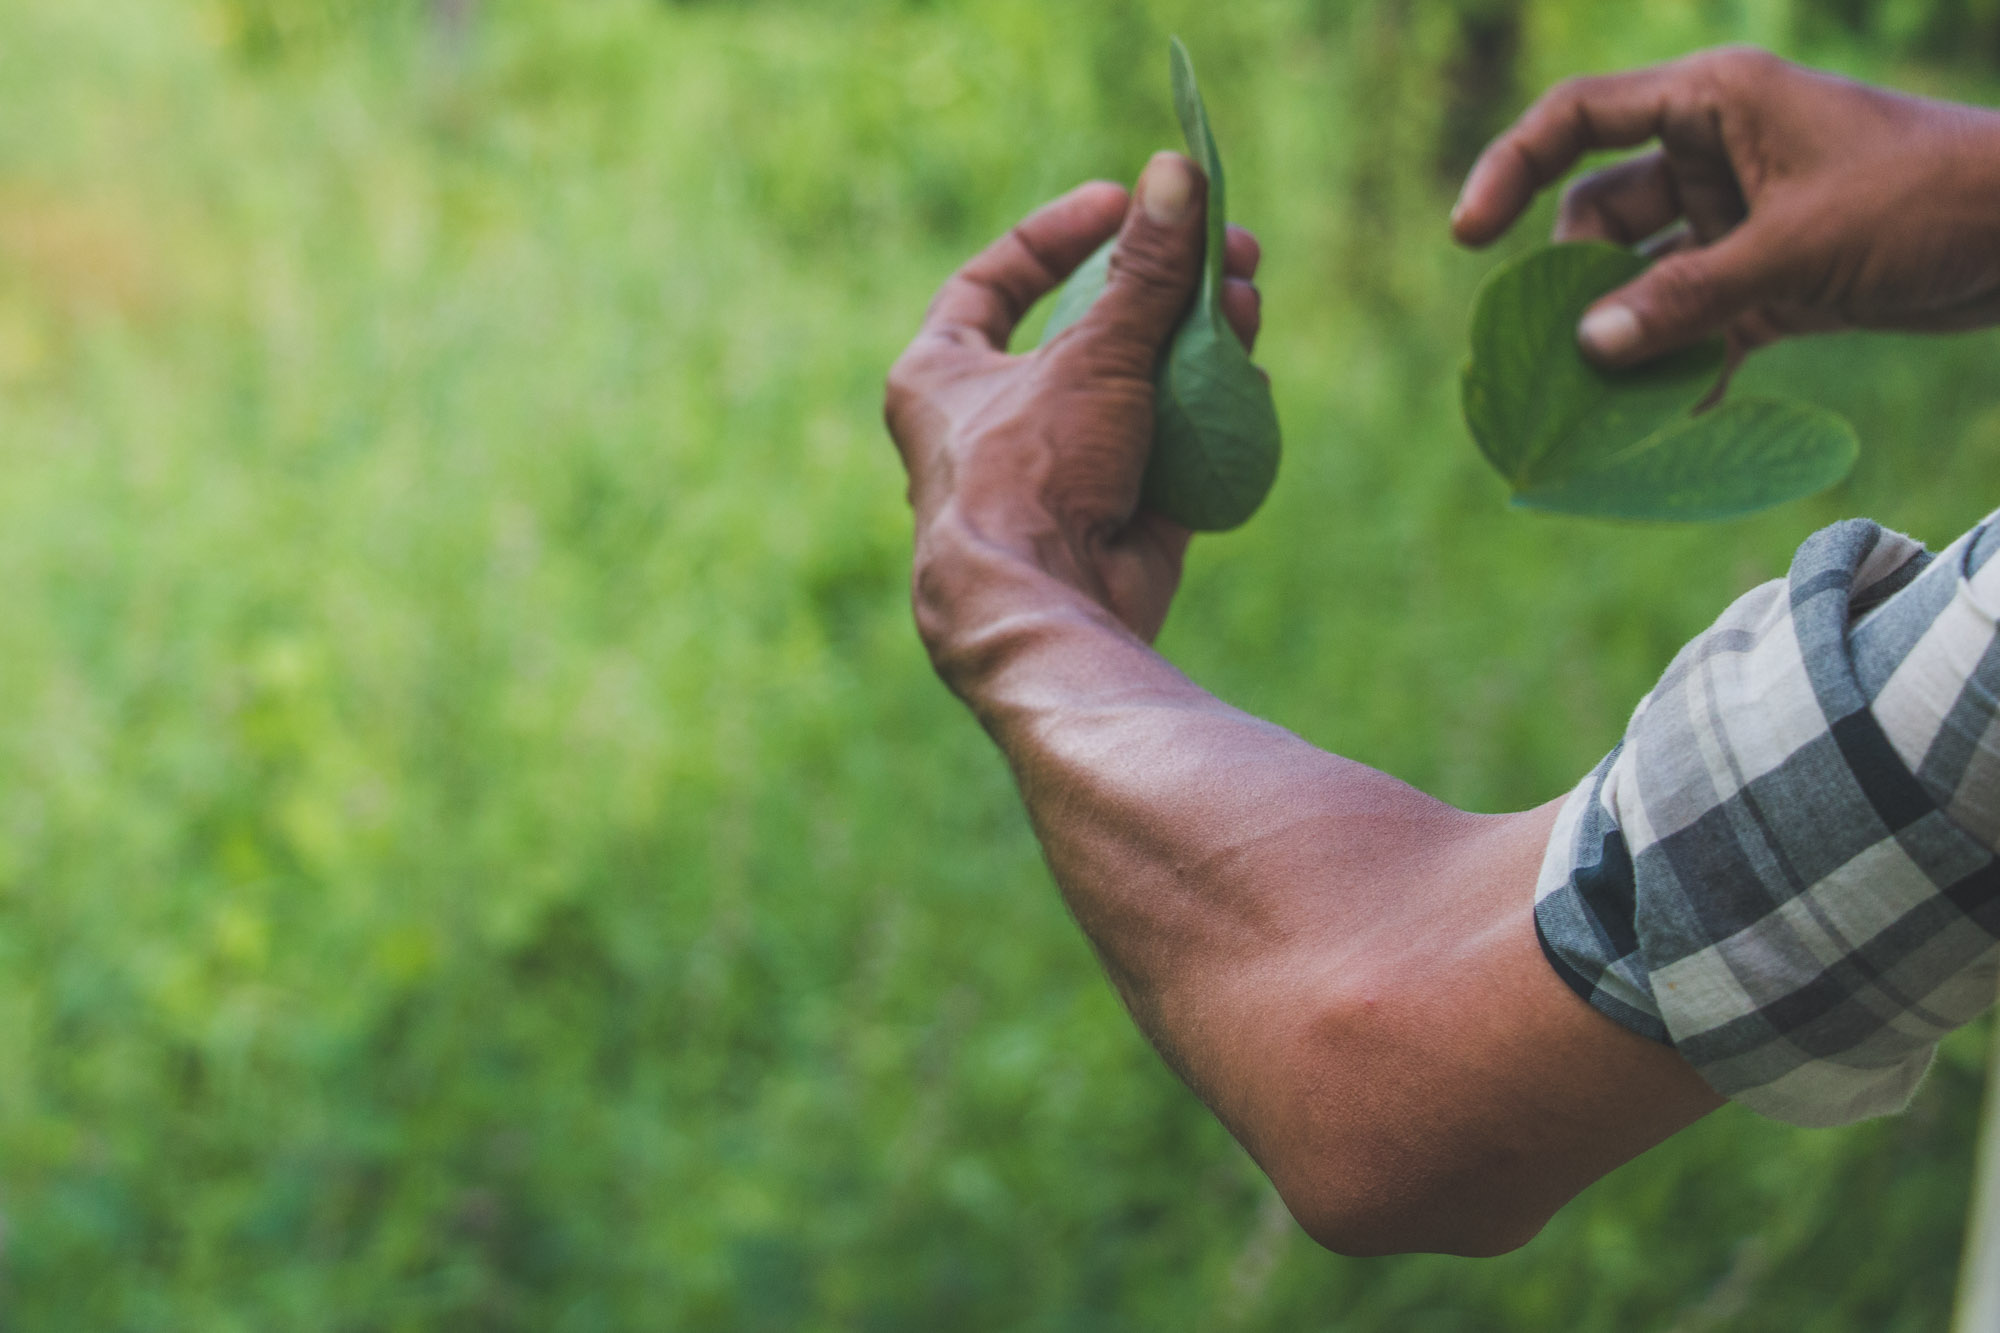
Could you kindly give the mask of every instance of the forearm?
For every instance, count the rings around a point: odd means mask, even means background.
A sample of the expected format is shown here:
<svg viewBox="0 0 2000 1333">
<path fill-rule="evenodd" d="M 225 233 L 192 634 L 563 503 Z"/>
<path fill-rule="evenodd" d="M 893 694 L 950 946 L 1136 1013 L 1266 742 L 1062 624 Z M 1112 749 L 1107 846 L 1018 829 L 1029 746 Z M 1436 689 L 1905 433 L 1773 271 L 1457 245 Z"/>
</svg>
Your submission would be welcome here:
<svg viewBox="0 0 2000 1333">
<path fill-rule="evenodd" d="M 919 614 L 940 672 L 1006 753 L 1058 881 L 1144 1021 L 1156 1021 L 1156 1005 L 1186 979 L 1301 946 L 1321 955 L 1345 936 L 1372 930 L 1385 907 L 1385 873 L 1421 873 L 1425 846 L 1454 840 L 1479 821 L 1379 772 L 1316 748 L 1283 729 L 1230 707 L 1189 680 L 1078 587 L 1059 562 L 1003 547 L 960 529 L 920 559 Z"/>
<path fill-rule="evenodd" d="M 1532 886 L 1554 807 L 1508 816 L 1471 815 L 1222 703 L 1183 676 L 1080 588 L 1062 544 L 999 545 L 949 523 L 919 541 L 917 616 L 940 672 L 1006 753 L 1058 884 L 1133 1014 L 1157 1048 L 1264 1168 L 1303 1225 L 1323 1244 L 1350 1254 L 1425 1249 L 1491 1254 L 1522 1243 L 1575 1191 L 1716 1104 L 1673 1052 L 1621 1030 L 1577 1002 L 1539 956 L 1531 924 Z"/>
<path fill-rule="evenodd" d="M 960 530 L 930 543 L 919 562 L 918 612 L 940 670 L 1007 755 L 1059 886 L 1136 1019 L 1168 1061 L 1281 1183 L 1299 1133 L 1324 1122 L 1301 1098 L 1354 1109 L 1351 1089 L 1327 1086 L 1328 1069 L 1308 1067 L 1338 1044 L 1343 1015 L 1375 1006 L 1385 1024 L 1428 1021 L 1382 1002 L 1490 934 L 1495 896 L 1477 886 L 1519 877 L 1498 856 L 1507 821 L 1464 814 L 1385 774 L 1323 751 L 1202 691 L 1055 570 Z M 1346 1071 L 1381 1093 L 1383 1069 L 1354 1063 Z M 1455 882 L 1462 892 L 1444 901 L 1435 889 Z M 1525 928 L 1525 897 L 1514 917 Z"/>
</svg>

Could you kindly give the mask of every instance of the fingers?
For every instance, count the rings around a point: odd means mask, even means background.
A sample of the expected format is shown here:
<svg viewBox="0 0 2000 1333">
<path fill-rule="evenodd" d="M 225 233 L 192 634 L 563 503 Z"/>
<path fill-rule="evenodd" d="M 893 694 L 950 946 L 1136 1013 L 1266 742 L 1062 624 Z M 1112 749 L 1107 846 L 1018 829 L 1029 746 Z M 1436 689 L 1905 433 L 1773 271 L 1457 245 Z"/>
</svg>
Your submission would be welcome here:
<svg viewBox="0 0 2000 1333">
<path fill-rule="evenodd" d="M 1105 359 L 1108 370 L 1150 378 L 1158 353 L 1185 310 L 1199 280 L 1204 239 L 1205 180 L 1191 162 L 1174 152 L 1156 153 L 1143 172 L 1111 258 L 1107 288 L 1073 329 L 1079 343 Z"/>
<path fill-rule="evenodd" d="M 1766 237 L 1784 238 L 1787 230 L 1750 223 L 1731 232 L 1714 244 L 1672 251 L 1629 284 L 1596 301 L 1579 322 L 1578 341 L 1585 353 L 1600 364 L 1613 367 L 1632 365 L 1722 332 L 1748 311 L 1781 297 L 1785 284 L 1779 253 Z"/>
<path fill-rule="evenodd" d="M 1654 150 L 1581 177 L 1565 190 L 1554 231 L 1555 241 L 1601 240 L 1628 246 L 1643 242 L 1681 218 L 1684 208 L 1664 152 Z"/>
<path fill-rule="evenodd" d="M 1026 310 L 1061 281 L 1109 235 L 1127 211 L 1131 196 L 1121 187 L 1104 181 L 1086 184 L 1036 211 L 953 274 L 934 299 L 923 324 L 923 334 L 1002 351 Z M 1233 224 L 1226 232 L 1224 311 L 1247 347 L 1254 345 L 1260 321 L 1260 297 L 1251 282 L 1261 261 L 1261 246 L 1252 232 Z"/>
<path fill-rule="evenodd" d="M 1254 284 L 1246 279 L 1232 277 L 1225 281 L 1221 302 L 1223 313 L 1247 350 L 1253 350 L 1261 324 L 1261 294 Z"/>
<path fill-rule="evenodd" d="M 1253 279 L 1261 259 L 1261 247 L 1254 234 L 1236 224 L 1230 224 L 1227 229 L 1225 251 L 1225 272 L 1229 278 Z"/>
<path fill-rule="evenodd" d="M 1121 187 L 1104 181 L 1079 187 L 1035 211 L 966 264 L 941 287 L 926 316 L 922 333 L 1005 351 L 1014 328 L 1030 307 L 1062 280 L 1112 234 L 1127 209 L 1127 192 Z"/>
<path fill-rule="evenodd" d="M 1261 295 L 1253 280 L 1261 258 L 1261 249 L 1253 233 L 1232 224 L 1228 229 L 1225 257 L 1225 280 L 1221 300 L 1223 313 L 1247 349 L 1253 350 L 1261 323 Z"/>
<path fill-rule="evenodd" d="M 1512 127 L 1487 146 L 1470 171 L 1452 215 L 1453 234 L 1462 243 L 1479 247 L 1498 237 L 1518 217 L 1539 190 L 1561 177 L 1581 154 L 1592 149 L 1630 147 L 1657 135 L 1665 124 L 1676 82 L 1689 77 L 1685 66 L 1667 65 L 1607 76 L 1572 79 L 1553 87 L 1525 111 Z"/>
</svg>

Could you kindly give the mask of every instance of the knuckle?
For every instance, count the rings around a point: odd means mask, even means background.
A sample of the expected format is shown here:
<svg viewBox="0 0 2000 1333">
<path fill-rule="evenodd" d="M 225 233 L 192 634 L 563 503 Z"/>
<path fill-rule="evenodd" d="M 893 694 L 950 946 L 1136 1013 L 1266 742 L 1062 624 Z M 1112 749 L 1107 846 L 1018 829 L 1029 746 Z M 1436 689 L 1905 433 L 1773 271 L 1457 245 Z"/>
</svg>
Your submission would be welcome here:
<svg viewBox="0 0 2000 1333">
<path fill-rule="evenodd" d="M 899 438 L 901 433 L 900 425 L 906 408 L 895 387 L 891 384 L 884 395 L 882 409 L 882 420 L 893 440 Z"/>
<path fill-rule="evenodd" d="M 1563 108 L 1582 99 L 1587 93 L 1589 76 L 1569 76 L 1553 84 L 1537 102 L 1532 110 L 1545 112 L 1558 112 Z"/>
<path fill-rule="evenodd" d="M 1601 76 L 1577 75 L 1558 81 L 1530 110 L 1529 117 L 1537 129 L 1554 129 L 1571 122 L 1601 93 L 1604 81 Z"/>
<path fill-rule="evenodd" d="M 1564 190 L 1558 202 L 1557 216 L 1558 226 L 1575 226 L 1596 214 L 1605 184 L 1597 173 L 1576 180 Z"/>
<path fill-rule="evenodd" d="M 1226 245 L 1231 272 L 1240 276 L 1248 276 L 1254 273 L 1261 260 L 1261 244 L 1256 235 L 1247 229 L 1231 223 L 1228 229 Z"/>
<path fill-rule="evenodd" d="M 1746 44 L 1734 44 L 1703 52 L 1695 58 L 1695 68 L 1712 94 L 1731 95 L 1759 89 L 1782 70 L 1786 62 L 1762 48 Z"/>
<path fill-rule="evenodd" d="M 1558 103 L 1571 104 L 1588 101 L 1602 90 L 1605 81 L 1602 76 L 1590 75 L 1574 75 L 1561 80 L 1555 87 Z"/>
<path fill-rule="evenodd" d="M 1036 291 L 1054 286 L 1059 280 L 1058 272 L 1029 228 L 1023 223 L 1016 223 L 1009 231 L 1010 242 L 1022 258 L 1018 271 L 1010 270 L 1007 275 L 1015 288 L 1025 286 Z M 1019 297 L 1019 290 L 1009 290 L 1009 297 Z M 1033 304 L 1031 296 L 1026 304 Z"/>
<path fill-rule="evenodd" d="M 1718 52 L 1718 67 L 1725 74 L 1738 79 L 1754 79 L 1769 76 L 1785 64 L 1780 58 L 1763 48 L 1749 44 L 1733 44 Z"/>
<path fill-rule="evenodd" d="M 1609 183 L 1606 179 L 1606 173 L 1600 170 L 1588 172 L 1574 178 L 1562 189 L 1557 208 L 1560 214 L 1567 215 L 1591 206 L 1599 195 L 1604 193 Z"/>
<path fill-rule="evenodd" d="M 917 374 L 912 364 L 911 354 L 906 352 L 891 367 L 885 379 L 885 399 L 892 403 L 899 402 L 915 391 Z"/>
<path fill-rule="evenodd" d="M 913 406 L 922 396 L 921 374 L 915 362 L 915 348 L 894 362 L 885 380 L 883 400 L 883 417 L 892 434 L 897 434 Z"/>
<path fill-rule="evenodd" d="M 1657 262 L 1649 274 L 1648 293 L 1656 318 L 1675 323 L 1699 318 L 1714 302 L 1715 288 L 1702 264 L 1691 255 L 1671 255 Z"/>
<path fill-rule="evenodd" d="M 1177 253 L 1171 237 L 1149 228 L 1138 228 L 1122 238 L 1112 256 L 1110 264 L 1111 281 L 1146 287 L 1177 287 L 1182 281 L 1182 256 Z"/>
</svg>

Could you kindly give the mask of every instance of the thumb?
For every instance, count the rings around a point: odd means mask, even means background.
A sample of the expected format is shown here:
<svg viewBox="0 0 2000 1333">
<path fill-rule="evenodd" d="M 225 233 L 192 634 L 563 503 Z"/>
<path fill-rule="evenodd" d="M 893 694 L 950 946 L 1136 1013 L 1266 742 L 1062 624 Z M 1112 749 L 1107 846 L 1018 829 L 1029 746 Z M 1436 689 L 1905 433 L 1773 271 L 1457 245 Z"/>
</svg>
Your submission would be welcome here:
<svg viewBox="0 0 2000 1333">
<path fill-rule="evenodd" d="M 1150 378 L 1160 353 L 1200 283 L 1203 254 L 1206 181 L 1189 160 L 1173 152 L 1155 153 L 1141 176 L 1111 256 L 1106 288 L 1081 321 L 1087 342 L 1130 374 Z"/>
<path fill-rule="evenodd" d="M 1677 251 L 1659 260 L 1637 279 L 1596 301 L 1580 320 L 1576 337 L 1589 359 L 1606 367 L 1628 367 L 1720 333 L 1741 314 L 1778 296 L 1782 279 L 1775 256 L 1756 229 L 1746 224 L 1707 246 Z"/>
</svg>

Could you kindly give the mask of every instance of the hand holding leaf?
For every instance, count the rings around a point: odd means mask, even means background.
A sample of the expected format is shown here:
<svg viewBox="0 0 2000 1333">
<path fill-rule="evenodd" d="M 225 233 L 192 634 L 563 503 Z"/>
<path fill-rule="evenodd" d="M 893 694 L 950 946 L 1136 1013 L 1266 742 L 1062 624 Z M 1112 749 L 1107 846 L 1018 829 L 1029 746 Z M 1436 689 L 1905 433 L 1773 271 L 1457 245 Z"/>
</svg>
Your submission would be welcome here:
<svg viewBox="0 0 2000 1333">
<path fill-rule="evenodd" d="M 1819 490 L 1846 475 L 1857 452 L 1849 423 L 1830 413 L 1801 403 L 1772 399 L 1730 400 L 1697 415 L 1694 410 L 1712 390 L 1725 359 L 1718 338 L 1624 371 L 1606 371 L 1586 361 L 1575 343 L 1578 318 L 1594 299 L 1645 270 L 1646 261 L 1631 252 L 1602 242 L 1546 246 L 1503 266 L 1490 276 L 1474 304 L 1471 356 L 1462 373 L 1462 407 L 1479 448 L 1512 488 L 1515 505 L 1592 516 L 1637 519 L 1702 520 L 1740 515 Z"/>
<path fill-rule="evenodd" d="M 1177 38 L 1172 42 L 1172 75 L 1176 107 L 1190 153 L 1208 176 L 1207 238 L 1202 279 L 1191 309 L 1176 331 L 1157 372 L 1153 447 L 1142 484 L 1141 501 L 1146 507 L 1192 530 L 1222 530 L 1240 525 L 1259 506 L 1274 481 L 1280 453 L 1280 431 L 1269 385 L 1223 314 L 1226 201 L 1223 169 L 1186 49 Z M 1079 320 L 1105 289 L 1113 246 L 1108 242 L 1085 262 L 1059 292 L 1041 341 L 1045 344 Z"/>
</svg>

